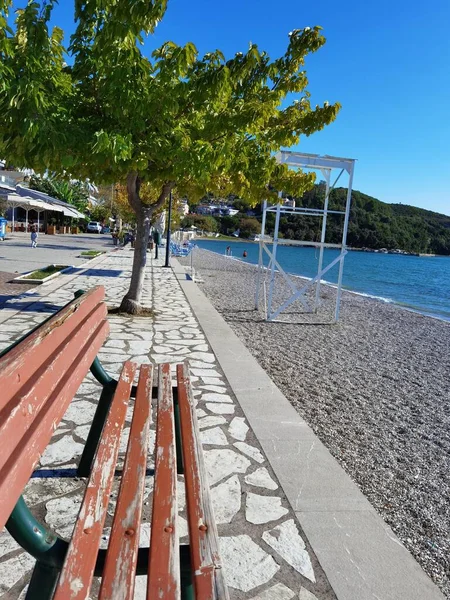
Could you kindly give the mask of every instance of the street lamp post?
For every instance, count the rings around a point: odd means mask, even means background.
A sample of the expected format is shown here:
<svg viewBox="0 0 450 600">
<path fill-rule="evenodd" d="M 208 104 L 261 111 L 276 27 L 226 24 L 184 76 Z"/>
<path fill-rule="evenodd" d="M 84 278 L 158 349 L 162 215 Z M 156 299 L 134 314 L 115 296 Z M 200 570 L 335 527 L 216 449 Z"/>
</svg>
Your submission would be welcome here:
<svg viewBox="0 0 450 600">
<path fill-rule="evenodd" d="M 170 249 L 171 229 L 171 225 L 172 203 L 172 191 L 170 191 L 169 198 L 168 221 L 167 229 L 166 246 L 166 252 L 165 263 L 164 267 L 170 267 Z"/>
</svg>

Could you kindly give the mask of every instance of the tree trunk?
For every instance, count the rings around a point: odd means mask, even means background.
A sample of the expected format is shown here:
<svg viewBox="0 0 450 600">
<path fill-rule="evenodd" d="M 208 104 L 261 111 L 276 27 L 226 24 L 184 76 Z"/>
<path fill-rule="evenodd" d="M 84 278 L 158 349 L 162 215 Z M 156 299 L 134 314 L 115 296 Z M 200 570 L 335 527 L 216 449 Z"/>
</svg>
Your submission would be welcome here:
<svg viewBox="0 0 450 600">
<path fill-rule="evenodd" d="M 132 272 L 129 290 L 121 302 L 121 311 L 131 314 L 139 314 L 142 308 L 140 303 L 145 275 L 145 268 L 147 260 L 147 249 L 149 237 L 150 225 L 150 220 L 149 209 L 142 208 L 136 215 L 136 234 L 134 246 L 134 254 Z"/>
<path fill-rule="evenodd" d="M 160 195 L 156 203 L 150 206 L 144 205 L 140 197 L 140 178 L 136 172 L 128 173 L 127 182 L 127 186 L 128 200 L 136 215 L 136 232 L 132 272 L 129 290 L 122 300 L 119 311 L 131 314 L 139 314 L 143 308 L 140 303 L 145 275 L 145 268 L 147 260 L 147 250 L 149 238 L 151 217 L 154 210 L 162 206 L 169 193 L 173 186 L 173 182 L 169 182 L 163 185 Z"/>
</svg>

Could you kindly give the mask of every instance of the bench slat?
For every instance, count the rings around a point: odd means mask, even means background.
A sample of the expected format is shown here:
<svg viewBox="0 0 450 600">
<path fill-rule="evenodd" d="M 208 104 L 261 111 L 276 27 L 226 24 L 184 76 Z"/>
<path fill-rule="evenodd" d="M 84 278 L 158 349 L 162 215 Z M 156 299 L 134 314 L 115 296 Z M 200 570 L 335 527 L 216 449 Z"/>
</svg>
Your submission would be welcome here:
<svg viewBox="0 0 450 600">
<path fill-rule="evenodd" d="M 0 398 L 0 412 L 5 407 L 15 395 L 29 380 L 33 381 L 35 372 L 42 364 L 46 363 L 60 344 L 64 343 L 66 339 L 70 337 L 71 333 L 84 318 L 98 305 L 104 300 L 104 288 L 100 286 L 92 289 L 82 296 L 74 300 L 63 308 L 46 322 L 38 329 L 0 358 L 0 371 L 2 379 L 2 394 Z"/>
<path fill-rule="evenodd" d="M 192 569 L 196 596 L 196 600 L 228 599 L 228 593 L 223 576 L 220 562 L 218 546 L 218 534 L 210 498 L 209 485 L 203 459 L 203 453 L 189 378 L 188 364 L 177 364 L 178 400 L 179 404 L 185 480 L 186 496 L 191 552 Z"/>
<path fill-rule="evenodd" d="M 40 411 L 22 439 L 18 436 L 15 444 L 14 439 L 14 430 L 6 439 L 2 431 L 0 437 L 2 449 L 9 447 L 10 454 L 0 471 L 0 497 L 2 501 L 0 505 L 0 529 L 4 526 L 22 491 L 31 475 L 34 468 L 49 442 L 51 437 L 84 378 L 108 334 L 108 325 L 104 320 L 91 335 L 85 338 L 83 347 L 79 348 L 77 353 L 69 355 L 71 364 L 70 370 L 63 372 L 63 376 L 43 407 Z M 26 419 L 26 407 L 22 406 L 19 415 Z M 12 443 L 15 447 L 11 453 Z"/>
<path fill-rule="evenodd" d="M 159 370 L 158 403 L 157 420 L 155 477 L 153 499 L 151 544 L 150 548 L 147 596 L 150 599 L 179 600 L 180 596 L 180 580 L 178 526 L 177 522 L 176 457 L 173 400 L 172 393 L 170 364 L 161 364 Z"/>
<path fill-rule="evenodd" d="M 151 411 L 152 382 L 153 368 L 149 365 L 142 365 L 140 372 L 133 417 L 125 462 L 123 475 L 106 558 L 99 598 L 101 600 L 132 600 L 134 596 L 135 575 L 139 543 L 139 536 L 145 480 Z"/>
<path fill-rule="evenodd" d="M 91 584 L 108 505 L 120 443 L 120 435 L 125 419 L 133 381 L 137 365 L 130 362 L 125 362 L 103 432 L 78 518 L 68 550 L 55 595 L 53 600 L 84 600 L 88 597 Z"/>
<path fill-rule="evenodd" d="M 58 387 L 60 387 L 60 382 L 73 374 L 74 358 L 85 346 L 86 342 L 97 330 L 100 323 L 104 321 L 106 316 L 106 306 L 102 304 L 96 306 L 72 331 L 71 335 L 65 338 L 52 354 L 36 370 L 33 364 L 18 364 L 17 360 L 13 377 L 17 379 L 22 379 L 23 371 L 33 372 L 33 379 L 25 383 L 10 401 L 4 411 L 3 419 L 0 419 L 0 437 L 2 441 L 0 448 L 0 470 L 27 431 L 37 421 L 39 411 L 45 406 L 47 401 Z M 99 349 L 104 341 L 103 337 L 96 343 Z M 3 374 L 0 370 L 0 380 L 3 385 Z M 86 371 L 90 368 L 88 364 Z"/>
</svg>

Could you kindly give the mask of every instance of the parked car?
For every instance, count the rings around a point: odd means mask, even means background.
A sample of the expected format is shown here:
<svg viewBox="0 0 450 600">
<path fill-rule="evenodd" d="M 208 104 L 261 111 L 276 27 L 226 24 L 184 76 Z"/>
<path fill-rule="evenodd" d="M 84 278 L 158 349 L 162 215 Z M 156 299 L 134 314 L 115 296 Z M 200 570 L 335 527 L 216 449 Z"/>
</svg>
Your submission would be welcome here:
<svg viewBox="0 0 450 600">
<path fill-rule="evenodd" d="M 100 222 L 89 222 L 87 226 L 87 232 L 90 233 L 97 233 L 97 234 L 101 233 L 102 229 L 102 224 L 101 226 Z"/>
</svg>

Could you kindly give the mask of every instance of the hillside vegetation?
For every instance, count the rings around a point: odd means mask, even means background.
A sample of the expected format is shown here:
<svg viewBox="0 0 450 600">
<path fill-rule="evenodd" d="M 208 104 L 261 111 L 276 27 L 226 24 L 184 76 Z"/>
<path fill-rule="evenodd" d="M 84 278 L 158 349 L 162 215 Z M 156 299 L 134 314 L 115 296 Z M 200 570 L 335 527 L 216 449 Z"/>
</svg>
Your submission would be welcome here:
<svg viewBox="0 0 450 600">
<path fill-rule="evenodd" d="M 374 249 L 384 248 L 391 249 L 400 249 L 411 252 L 445 254 L 450 255 L 450 217 L 434 212 L 403 204 L 387 204 L 358 191 L 353 191 L 348 235 L 347 240 L 348 245 L 359 248 L 366 247 Z M 280 229 L 285 237 L 296 239 L 320 239 L 320 219 L 314 218 L 288 217 L 281 220 Z M 296 201 L 296 206 L 315 207 L 322 207 L 325 193 L 325 184 L 318 184 L 301 199 Z M 327 228 L 327 242 L 339 243 L 342 230 L 342 216 L 330 216 Z M 330 193 L 330 209 L 344 210 L 347 190 L 343 188 L 338 188 Z"/>
<path fill-rule="evenodd" d="M 385 248 L 389 250 L 398 249 L 415 253 L 429 253 L 450 255 L 450 216 L 403 204 L 388 204 L 358 191 L 353 191 L 347 243 L 350 247 L 377 249 Z M 283 214 L 280 220 L 280 237 L 296 240 L 320 241 L 322 219 L 314 217 L 289 215 Z M 206 229 L 227 234 L 239 229 L 241 238 L 260 231 L 261 215 L 256 211 L 255 218 L 249 219 L 244 213 L 231 217 L 203 217 L 203 221 L 214 222 L 214 226 Z M 296 200 L 296 205 L 311 208 L 323 208 L 325 193 L 325 183 L 319 183 L 302 197 Z M 328 215 L 326 241 L 330 243 L 340 243 L 342 234 L 343 215 Z M 337 188 L 330 193 L 329 210 L 344 210 L 347 192 L 346 188 Z M 275 213 L 268 213 L 266 233 L 273 234 L 275 222 Z M 233 202 L 240 211 L 244 208 L 242 200 L 237 199 Z M 203 229 L 203 223 L 194 223 L 194 215 L 190 215 L 189 225 L 194 224 Z"/>
</svg>

